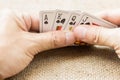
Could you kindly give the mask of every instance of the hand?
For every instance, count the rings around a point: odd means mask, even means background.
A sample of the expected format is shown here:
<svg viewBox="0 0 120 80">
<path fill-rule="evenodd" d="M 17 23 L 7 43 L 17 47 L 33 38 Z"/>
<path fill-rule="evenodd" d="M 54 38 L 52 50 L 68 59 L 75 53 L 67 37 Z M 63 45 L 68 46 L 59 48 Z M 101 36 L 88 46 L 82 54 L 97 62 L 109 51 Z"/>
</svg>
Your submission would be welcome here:
<svg viewBox="0 0 120 80">
<path fill-rule="evenodd" d="M 108 46 L 114 48 L 114 49 L 116 52 L 119 58 L 120 58 L 120 28 L 108 29 L 108 28 L 93 26 L 79 26 L 75 28 L 74 31 L 73 30 L 76 39 L 79 40 L 86 42 L 86 43 L 95 44 Z M 112 10 L 114 11 L 110 11 L 102 12 L 100 13 L 99 16 L 100 17 L 117 25 L 120 25 L 120 10 Z"/>
<path fill-rule="evenodd" d="M 1 75 L 3 79 L 14 75 L 18 73 L 24 69 L 32 60 L 37 53 L 40 52 L 51 49 L 67 46 L 72 44 L 75 42 L 74 35 L 72 32 L 68 31 L 55 31 L 43 33 L 37 33 L 39 30 L 39 22 L 38 17 L 33 16 L 29 15 L 19 15 L 15 13 L 14 12 L 9 10 L 5 10 L 5 11 L 0 12 L 0 77 Z"/>
</svg>

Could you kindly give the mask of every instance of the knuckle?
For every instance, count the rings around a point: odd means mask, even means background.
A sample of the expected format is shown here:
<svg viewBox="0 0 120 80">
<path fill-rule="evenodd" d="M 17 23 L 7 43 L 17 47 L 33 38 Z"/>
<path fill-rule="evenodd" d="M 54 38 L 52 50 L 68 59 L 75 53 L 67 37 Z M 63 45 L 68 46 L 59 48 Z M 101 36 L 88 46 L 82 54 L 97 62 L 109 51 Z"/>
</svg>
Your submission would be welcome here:
<svg viewBox="0 0 120 80">
<path fill-rule="evenodd" d="M 95 43 L 99 43 L 100 39 L 101 28 L 95 28 L 96 35 L 94 35 L 94 39 L 93 42 Z"/>
<path fill-rule="evenodd" d="M 58 45 L 59 40 L 57 36 L 56 32 L 52 32 L 52 41 L 53 47 L 57 47 Z"/>
<path fill-rule="evenodd" d="M 52 32 L 52 44 L 53 48 L 61 47 L 61 46 L 65 45 L 66 41 L 64 37 L 65 34 L 61 32 L 55 31 L 56 32 Z"/>
<path fill-rule="evenodd" d="M 93 29 L 92 27 L 90 31 L 89 29 L 89 33 L 88 36 L 92 36 L 90 38 L 90 42 L 94 44 L 99 43 L 100 42 L 101 30 L 103 28 L 97 27 L 93 27 Z M 92 35 L 89 35 L 90 34 Z"/>
</svg>

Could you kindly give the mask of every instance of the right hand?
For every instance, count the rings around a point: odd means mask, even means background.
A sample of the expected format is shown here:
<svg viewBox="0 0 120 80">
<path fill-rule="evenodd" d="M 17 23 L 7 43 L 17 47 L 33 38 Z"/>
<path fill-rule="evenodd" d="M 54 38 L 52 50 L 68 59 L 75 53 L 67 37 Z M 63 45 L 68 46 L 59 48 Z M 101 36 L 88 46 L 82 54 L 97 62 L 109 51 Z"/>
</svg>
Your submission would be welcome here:
<svg viewBox="0 0 120 80">
<path fill-rule="evenodd" d="M 114 48 L 114 49 L 116 52 L 119 58 L 120 58 L 120 28 L 108 29 L 108 28 L 93 26 L 81 25 L 77 27 L 73 30 L 75 36 L 78 41 L 80 40 L 81 41 L 92 44 L 96 44 L 108 46 Z M 119 26 L 120 24 L 120 10 L 111 10 L 113 11 L 108 11 L 102 12 L 99 14 L 99 18 L 100 17 Z"/>
</svg>

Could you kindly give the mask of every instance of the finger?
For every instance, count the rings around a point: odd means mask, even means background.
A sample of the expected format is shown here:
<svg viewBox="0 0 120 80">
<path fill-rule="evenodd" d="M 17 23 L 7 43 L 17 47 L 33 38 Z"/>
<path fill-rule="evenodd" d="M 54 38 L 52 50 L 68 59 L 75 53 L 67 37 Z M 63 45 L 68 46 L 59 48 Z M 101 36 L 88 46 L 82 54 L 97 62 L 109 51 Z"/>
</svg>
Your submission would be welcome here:
<svg viewBox="0 0 120 80">
<path fill-rule="evenodd" d="M 39 32 L 39 14 L 37 12 L 36 14 L 34 13 L 35 14 L 31 13 L 32 14 L 24 13 L 20 13 L 22 14 L 18 14 L 18 17 L 22 20 L 20 21 L 24 21 L 23 22 L 26 26 L 27 30 L 30 31 Z"/>
<path fill-rule="evenodd" d="M 8 28 L 14 27 L 16 30 L 16 28 L 20 28 L 21 30 L 28 31 L 32 31 L 39 32 L 39 17 L 38 13 L 34 14 L 36 13 L 32 14 L 34 13 L 29 14 L 27 13 L 22 13 L 16 12 L 10 9 L 3 9 L 5 10 L 1 10 L 0 13 L 0 22 L 2 23 L 6 23 L 10 25 L 9 26 L 9 27 L 6 28 Z M 10 27 L 10 26 L 11 24 L 13 26 Z M 2 25 L 4 24 L 0 24 Z M 19 27 L 16 27 L 17 26 Z"/>
<path fill-rule="evenodd" d="M 71 45 L 75 42 L 74 34 L 72 32 L 68 31 L 51 31 L 53 32 L 39 33 L 41 34 L 33 33 L 28 33 L 24 34 L 24 37 L 25 41 L 24 42 L 25 44 L 24 44 L 23 44 L 25 48 L 25 45 L 26 43 L 26 45 L 27 48 L 30 53 L 34 55 L 38 53 L 39 52 L 51 49 L 62 47 L 66 46 Z"/>
<path fill-rule="evenodd" d="M 113 47 L 113 43 L 111 42 L 113 42 L 112 38 L 114 31 L 113 29 L 109 29 L 101 27 L 93 26 L 79 26 L 77 27 L 73 30 L 73 31 L 76 39 L 79 40 L 86 42 L 86 43 L 95 44 L 103 45 Z"/>
<path fill-rule="evenodd" d="M 109 10 L 101 12 L 96 14 L 97 16 L 102 18 L 108 21 L 117 25 L 120 25 L 120 9 L 115 9 L 117 10 Z"/>
<path fill-rule="evenodd" d="M 19 25 L 16 23 L 17 17 L 16 19 L 16 15 L 12 10 L 6 9 L 5 10 L 1 10 L 0 13 L 0 24 L 1 22 L 0 27 L 0 32 L 3 33 L 9 34 L 12 33 L 17 32 L 23 30 L 25 29 L 21 27 L 15 27 Z M 22 23 L 21 26 L 23 26 Z"/>
</svg>

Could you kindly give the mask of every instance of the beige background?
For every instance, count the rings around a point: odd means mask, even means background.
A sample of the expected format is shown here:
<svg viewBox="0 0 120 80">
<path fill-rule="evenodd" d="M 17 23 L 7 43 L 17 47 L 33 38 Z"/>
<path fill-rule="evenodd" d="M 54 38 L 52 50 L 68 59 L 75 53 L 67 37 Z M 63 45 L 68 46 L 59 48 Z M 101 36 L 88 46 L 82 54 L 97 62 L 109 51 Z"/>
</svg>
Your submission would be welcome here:
<svg viewBox="0 0 120 80">
<path fill-rule="evenodd" d="M 7 79 L 8 80 L 119 80 L 120 78 L 120 61 L 117 57 L 113 50 L 103 47 L 102 48 L 98 47 L 68 47 L 64 48 L 43 52 L 35 56 L 34 60 L 31 63 L 25 70 L 11 78 Z M 97 12 L 108 9 L 115 9 L 120 7 L 120 0 L 0 0 L 0 9 L 7 8 L 13 8 L 11 9 L 17 10 L 21 12 L 31 12 L 36 13 L 41 10 L 59 9 L 72 10 L 79 10 L 86 11 L 92 14 L 96 12 Z"/>
</svg>

